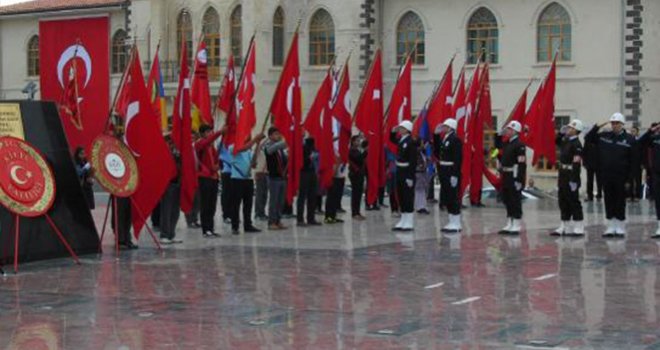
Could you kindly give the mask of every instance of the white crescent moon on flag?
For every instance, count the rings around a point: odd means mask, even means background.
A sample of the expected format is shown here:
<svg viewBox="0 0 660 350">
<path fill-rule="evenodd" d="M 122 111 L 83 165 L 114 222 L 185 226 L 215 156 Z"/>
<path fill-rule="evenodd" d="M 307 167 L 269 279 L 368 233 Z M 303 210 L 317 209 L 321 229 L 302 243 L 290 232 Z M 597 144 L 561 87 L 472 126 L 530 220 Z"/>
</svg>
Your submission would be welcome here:
<svg viewBox="0 0 660 350">
<path fill-rule="evenodd" d="M 60 56 L 57 67 L 58 80 L 59 80 L 61 86 L 64 87 L 63 76 L 64 72 L 63 71 L 65 66 L 69 61 L 75 57 L 78 57 L 84 61 L 87 74 L 86 73 L 86 77 L 84 86 L 87 86 L 92 75 L 92 60 L 89 54 L 85 48 L 81 45 L 73 45 L 65 49 Z"/>
<path fill-rule="evenodd" d="M 343 101 L 345 110 L 350 112 L 351 110 L 351 102 L 350 91 L 348 91 L 344 97 L 344 101 Z"/>
<path fill-rule="evenodd" d="M 21 180 L 17 175 L 17 171 L 20 169 L 25 169 L 22 166 L 18 165 L 13 165 L 10 170 L 10 174 L 11 180 L 17 184 L 21 185 L 25 185 L 27 182 L 27 180 L 25 179 Z"/>
<path fill-rule="evenodd" d="M 124 139 L 125 143 L 129 148 L 135 156 L 140 156 L 130 145 L 127 137 L 130 124 L 135 117 L 139 112 L 140 110 L 140 106 L 139 102 L 136 101 L 129 104 L 127 108 L 126 122 L 124 135 Z"/>
<path fill-rule="evenodd" d="M 293 105 L 293 90 L 295 86 L 295 79 L 293 79 L 287 90 L 287 109 L 290 115 L 291 114 L 294 112 L 292 111 Z"/>
<path fill-rule="evenodd" d="M 408 100 L 405 96 L 402 104 L 399 109 L 398 114 L 398 121 L 401 122 L 403 118 L 404 109 L 405 109 L 408 103 Z"/>
</svg>

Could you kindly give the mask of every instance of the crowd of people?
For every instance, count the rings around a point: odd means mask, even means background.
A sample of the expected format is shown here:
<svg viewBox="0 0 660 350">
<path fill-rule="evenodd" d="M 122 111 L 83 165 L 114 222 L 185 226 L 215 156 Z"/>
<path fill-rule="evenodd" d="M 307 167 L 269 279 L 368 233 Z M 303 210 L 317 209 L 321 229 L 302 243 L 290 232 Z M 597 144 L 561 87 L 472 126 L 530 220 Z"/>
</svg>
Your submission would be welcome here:
<svg viewBox="0 0 660 350">
<path fill-rule="evenodd" d="M 331 185 L 325 190 L 321 188 L 319 178 L 319 154 L 314 139 L 307 135 L 303 144 L 303 160 L 294 215 L 293 206 L 286 202 L 288 155 L 287 144 L 279 130 L 272 126 L 266 133 L 251 138 L 238 150 L 222 141 L 227 127 L 215 131 L 208 125 L 201 126 L 194 142 L 199 186 L 192 211 L 184 216 L 189 228 L 199 228 L 204 238 L 220 238 L 215 220 L 219 196 L 223 222 L 230 227 L 232 234 L 251 233 L 260 233 L 252 219 L 265 222 L 269 231 L 284 230 L 283 217 L 295 218 L 298 226 L 314 226 L 344 222 L 340 214 L 346 212 L 342 207 L 346 178 L 350 181 L 350 217 L 357 221 L 364 220 L 362 205 L 369 211 L 390 207 L 392 214 L 401 217 L 392 230 L 399 231 L 413 231 L 415 214 L 429 214 L 428 203 L 436 203 L 449 214 L 441 232 L 457 233 L 462 230 L 461 211 L 464 207 L 462 201 L 461 174 L 463 145 L 457 134 L 457 120 L 448 119 L 436 128 L 432 140 L 425 142 L 413 137 L 413 123 L 404 121 L 391 131 L 390 138 L 397 147 L 396 152 L 386 151 L 387 185 L 380 189 L 375 203 L 366 204 L 367 158 L 368 143 L 362 135 L 354 135 L 350 141 L 349 160 L 347 164 L 336 164 Z M 607 123 L 595 125 L 579 140 L 586 130 L 581 120 L 573 120 L 557 134 L 558 168 L 557 188 L 561 224 L 550 235 L 581 236 L 585 234 L 584 217 L 580 196 L 583 166 L 586 171 L 586 195 L 584 201 L 604 200 L 607 223 L 603 237 L 623 237 L 626 233 L 626 200 L 637 201 L 646 193 L 655 201 L 658 225 L 654 238 L 660 237 L 660 124 L 654 123 L 641 137 L 637 127 L 626 130 L 624 116 L 616 112 Z M 511 120 L 496 136 L 496 156 L 500 178 L 499 194 L 506 210 L 506 223 L 499 234 L 518 234 L 522 228 L 522 193 L 527 183 L 527 148 L 524 142 L 523 124 Z M 160 231 L 160 244 L 182 243 L 175 230 L 179 220 L 180 174 L 171 182 L 151 216 L 152 226 Z M 120 246 L 126 249 L 138 248 L 130 239 L 130 201 L 119 199 L 113 214 L 112 226 L 117 222 Z M 90 208 L 94 206 L 90 166 L 81 148 L 75 154 L 75 162 Z M 167 135 L 166 138 L 179 172 L 181 164 L 177 149 Z M 439 200 L 435 199 L 436 182 L 440 185 Z M 389 207 L 384 201 L 386 191 L 389 195 Z M 324 216 L 323 220 L 316 219 L 319 214 Z"/>
</svg>

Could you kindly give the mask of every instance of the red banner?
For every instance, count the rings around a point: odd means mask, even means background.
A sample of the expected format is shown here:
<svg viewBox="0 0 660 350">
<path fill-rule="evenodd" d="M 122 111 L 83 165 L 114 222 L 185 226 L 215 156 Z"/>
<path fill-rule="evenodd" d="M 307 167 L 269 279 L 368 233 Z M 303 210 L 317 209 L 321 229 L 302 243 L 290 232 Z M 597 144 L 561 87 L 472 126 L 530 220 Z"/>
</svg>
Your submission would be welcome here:
<svg viewBox="0 0 660 350">
<path fill-rule="evenodd" d="M 78 113 L 61 113 L 60 116 L 72 150 L 79 146 L 89 148 L 94 138 L 103 132 L 108 117 L 109 103 L 109 17 L 90 18 L 46 21 L 41 21 L 39 26 L 40 36 L 40 67 L 41 99 L 58 102 L 62 101 L 65 87 L 73 74 L 76 78 L 78 102 Z"/>
</svg>

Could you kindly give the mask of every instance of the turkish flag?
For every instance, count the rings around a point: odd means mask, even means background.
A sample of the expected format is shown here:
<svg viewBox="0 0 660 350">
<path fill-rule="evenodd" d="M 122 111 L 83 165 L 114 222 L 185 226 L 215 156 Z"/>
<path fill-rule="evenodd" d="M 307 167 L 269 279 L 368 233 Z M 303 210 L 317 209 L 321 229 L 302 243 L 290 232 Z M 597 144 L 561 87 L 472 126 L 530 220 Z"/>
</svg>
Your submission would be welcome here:
<svg viewBox="0 0 660 350">
<path fill-rule="evenodd" d="M 202 40 L 199 45 L 198 49 L 195 56 L 195 67 L 191 91 L 191 100 L 193 108 L 192 113 L 192 126 L 193 130 L 198 130 L 200 125 L 205 124 L 213 127 L 214 122 L 213 117 L 211 114 L 211 104 L 209 83 L 208 76 L 208 56 L 205 42 Z"/>
<path fill-rule="evenodd" d="M 426 118 L 429 126 L 430 132 L 434 133 L 437 126 L 446 120 L 452 117 L 452 89 L 453 79 L 452 75 L 453 63 L 453 58 L 449 64 L 445 72 L 437 91 L 436 95 L 432 97 L 428 107 Z"/>
<path fill-rule="evenodd" d="M 350 90 L 350 81 L 348 60 L 344 66 L 341 78 L 339 83 L 338 90 L 333 102 L 332 113 L 334 119 L 339 125 L 339 139 L 338 152 L 342 163 L 348 162 L 349 147 L 352 130 L 351 101 Z"/>
<path fill-rule="evenodd" d="M 398 78 L 392 93 L 388 110 L 388 115 L 386 116 L 387 124 L 384 133 L 384 139 L 388 148 L 393 154 L 397 154 L 397 145 L 391 142 L 389 137 L 391 130 L 400 124 L 404 120 L 410 120 L 412 116 L 411 113 L 411 83 L 412 61 L 409 54 L 400 70 Z"/>
<path fill-rule="evenodd" d="M 109 108 L 109 23 L 108 17 L 97 17 L 61 20 L 42 20 L 39 24 L 40 78 L 41 96 L 42 100 L 61 102 L 72 67 L 76 72 L 76 78 L 79 110 L 75 113 L 60 115 L 71 149 L 80 147 L 88 148 L 95 137 L 104 132 L 108 118 Z"/>
<path fill-rule="evenodd" d="M 234 63 L 233 55 L 230 55 L 228 61 L 221 86 L 218 95 L 217 108 L 225 113 L 225 124 L 227 127 L 226 133 L 224 139 L 224 144 L 228 147 L 234 144 L 235 140 L 237 118 L 236 117 L 235 101 L 236 87 Z"/>
<path fill-rule="evenodd" d="M 472 166 L 471 168 L 473 149 L 473 138 L 471 134 L 471 126 L 474 122 L 477 102 L 479 96 L 480 84 L 480 77 L 481 71 L 479 66 L 477 66 L 469 84 L 466 98 L 465 100 L 464 115 L 461 119 L 457 119 L 458 125 L 457 135 L 463 142 L 463 153 L 461 175 L 461 181 L 459 195 L 461 199 L 463 194 L 470 183 Z"/>
<path fill-rule="evenodd" d="M 332 93 L 334 82 L 334 77 L 330 69 L 318 90 L 315 98 L 311 106 L 303 125 L 305 129 L 314 140 L 319 153 L 319 176 L 321 188 L 327 189 L 331 186 L 334 174 L 335 157 L 333 147 L 333 141 L 332 118 L 330 108 L 332 97 Z"/>
<path fill-rule="evenodd" d="M 554 59 L 552 65 L 543 85 L 543 95 L 539 100 L 541 104 L 538 108 L 537 118 L 532 131 L 534 134 L 534 152 L 532 164 L 536 165 L 540 157 L 543 155 L 550 165 L 554 165 L 556 161 L 555 136 L 554 113 L 555 107 L 554 103 L 556 80 L 556 65 Z"/>
<path fill-rule="evenodd" d="M 234 154 L 237 154 L 239 150 L 243 149 L 247 139 L 251 134 L 256 122 L 255 96 L 256 92 L 255 83 L 256 75 L 256 44 L 253 39 L 248 49 L 247 58 L 244 64 L 242 77 L 239 83 L 236 97 L 234 110 L 237 115 L 236 134 L 234 138 Z"/>
<path fill-rule="evenodd" d="M 534 150 L 536 149 L 536 123 L 541 113 L 542 104 L 544 97 L 544 81 L 539 86 L 537 91 L 525 115 L 523 126 L 523 136 L 525 136 L 523 139 L 527 146 L 528 146 Z"/>
<path fill-rule="evenodd" d="M 190 81 L 186 47 L 184 41 L 182 44 L 181 64 L 178 88 L 173 109 L 173 118 L 172 138 L 181 155 L 181 190 L 180 207 L 184 213 L 189 213 L 192 209 L 193 205 L 194 195 L 198 185 L 195 155 L 193 147 L 192 134 L 191 100 L 190 93 Z"/>
<path fill-rule="evenodd" d="M 176 167 L 168 147 L 161 133 L 160 121 L 152 107 L 147 90 L 141 67 L 139 55 L 136 47 L 121 89 L 121 98 L 125 107 L 118 111 L 123 118 L 125 127 L 124 142 L 134 155 L 136 160 L 140 177 L 138 188 L 132 196 L 133 201 L 132 212 L 132 221 L 135 236 L 137 239 L 146 219 L 154 209 L 165 191 L 171 179 L 176 176 Z"/>
<path fill-rule="evenodd" d="M 277 129 L 281 132 L 285 139 L 289 149 L 288 168 L 287 197 L 287 202 L 291 204 L 299 186 L 300 174 L 300 170 L 302 166 L 302 127 L 301 129 L 302 118 L 299 57 L 298 43 L 298 32 L 296 32 L 293 37 L 290 49 L 274 95 L 270 111 L 273 118 L 273 123 Z"/>
<path fill-rule="evenodd" d="M 355 112 L 355 120 L 356 126 L 364 135 L 368 143 L 367 166 L 368 170 L 367 189 L 367 204 L 372 205 L 376 202 L 379 189 L 383 181 L 385 170 L 384 150 L 383 141 L 383 112 L 382 89 L 382 64 L 381 51 L 377 50 L 368 76 L 357 104 Z"/>
</svg>

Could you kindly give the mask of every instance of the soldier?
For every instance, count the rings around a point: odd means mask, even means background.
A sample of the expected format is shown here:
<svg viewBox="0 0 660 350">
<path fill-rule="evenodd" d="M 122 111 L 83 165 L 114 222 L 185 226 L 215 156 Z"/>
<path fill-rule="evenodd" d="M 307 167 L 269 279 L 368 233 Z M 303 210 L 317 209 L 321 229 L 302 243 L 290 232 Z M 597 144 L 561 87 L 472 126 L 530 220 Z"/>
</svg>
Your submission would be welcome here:
<svg viewBox="0 0 660 350">
<path fill-rule="evenodd" d="M 583 123 L 576 119 L 562 129 L 556 141 L 560 149 L 558 187 L 559 191 L 558 195 L 559 206 L 561 214 L 561 226 L 550 234 L 554 236 L 569 235 L 574 235 L 579 236 L 584 235 L 583 214 L 581 203 L 579 199 L 579 191 L 581 183 L 581 168 L 583 149 L 582 145 L 579 139 L 579 135 L 584 129 Z"/>
<path fill-rule="evenodd" d="M 361 213 L 360 207 L 363 194 L 366 176 L 366 162 L 368 142 L 359 135 L 354 135 L 351 140 L 351 146 L 349 154 L 349 177 L 352 189 L 351 200 L 351 204 L 352 218 L 355 220 L 365 220 L 365 217 Z"/>
<path fill-rule="evenodd" d="M 660 123 L 656 124 L 654 123 L 648 131 L 641 137 L 639 141 L 643 148 L 648 150 L 650 161 L 649 173 L 653 182 L 651 186 L 656 209 L 656 217 L 658 221 L 658 228 L 652 236 L 652 238 L 660 238 Z"/>
<path fill-rule="evenodd" d="M 440 195 L 440 203 L 445 204 L 449 215 L 449 221 L 447 225 L 442 228 L 442 232 L 454 233 L 460 232 L 462 228 L 461 219 L 461 201 L 459 197 L 459 188 L 461 179 L 462 153 L 462 143 L 456 134 L 457 123 L 455 119 L 448 119 L 436 129 L 434 137 L 435 151 L 436 158 L 439 159 L 438 168 L 438 172 L 441 184 Z"/>
<path fill-rule="evenodd" d="M 522 127 L 518 121 L 512 121 L 505 127 L 503 136 L 504 140 L 501 162 L 502 186 L 502 199 L 506 207 L 508 221 L 506 226 L 498 233 L 503 234 L 517 234 L 521 231 L 520 221 L 522 217 L 522 190 L 524 186 L 526 175 L 526 147 L 522 142 L 519 137 Z"/>
<path fill-rule="evenodd" d="M 398 144 L 398 153 L 396 161 L 396 191 L 398 195 L 400 210 L 401 208 L 401 218 L 394 228 L 395 231 L 412 231 L 414 226 L 413 222 L 415 173 L 417 156 L 417 152 L 415 144 L 412 139 L 411 134 L 413 127 L 412 121 L 404 120 L 397 127 L 392 130 L 390 137 L 391 141 Z M 397 139 L 397 131 L 401 135 Z"/>
<path fill-rule="evenodd" d="M 606 217 L 608 221 L 607 229 L 603 235 L 605 237 L 622 237 L 626 234 L 625 223 L 626 197 L 625 184 L 633 173 L 634 166 L 639 162 L 634 151 L 636 141 L 634 137 L 626 132 L 624 128 L 625 120 L 621 113 L 615 113 L 610 117 L 611 131 L 598 132 L 607 124 L 595 125 L 585 137 L 586 142 L 597 143 L 600 178 L 602 180 L 605 200 Z"/>
</svg>

